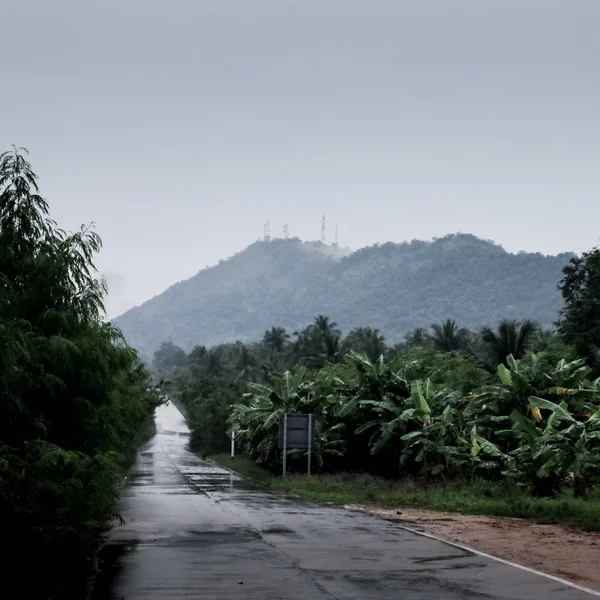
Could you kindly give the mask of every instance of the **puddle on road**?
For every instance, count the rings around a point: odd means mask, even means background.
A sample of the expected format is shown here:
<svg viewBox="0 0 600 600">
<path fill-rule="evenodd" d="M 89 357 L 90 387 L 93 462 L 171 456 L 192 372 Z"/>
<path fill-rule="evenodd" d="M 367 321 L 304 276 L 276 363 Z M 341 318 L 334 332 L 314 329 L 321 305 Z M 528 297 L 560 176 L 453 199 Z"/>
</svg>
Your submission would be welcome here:
<svg viewBox="0 0 600 600">
<path fill-rule="evenodd" d="M 223 544 L 231 544 L 237 546 L 260 539 L 260 534 L 255 530 L 245 527 L 241 527 L 230 530 L 220 531 L 207 531 L 189 530 L 188 533 L 194 536 L 194 545 L 203 546 L 211 546 Z M 189 540 L 182 538 L 171 544 L 175 545 L 178 544 L 189 545 Z"/>
<path fill-rule="evenodd" d="M 273 527 L 269 528 L 265 528 L 260 531 L 264 535 L 276 534 L 285 535 L 296 535 L 295 531 L 289 528 L 285 527 Z"/>
<path fill-rule="evenodd" d="M 412 561 L 416 563 L 421 564 L 435 562 L 441 562 L 451 560 L 469 558 L 473 557 L 473 553 L 465 550 L 460 553 L 452 554 L 443 554 L 438 556 L 418 557 L 412 557 Z"/>
</svg>

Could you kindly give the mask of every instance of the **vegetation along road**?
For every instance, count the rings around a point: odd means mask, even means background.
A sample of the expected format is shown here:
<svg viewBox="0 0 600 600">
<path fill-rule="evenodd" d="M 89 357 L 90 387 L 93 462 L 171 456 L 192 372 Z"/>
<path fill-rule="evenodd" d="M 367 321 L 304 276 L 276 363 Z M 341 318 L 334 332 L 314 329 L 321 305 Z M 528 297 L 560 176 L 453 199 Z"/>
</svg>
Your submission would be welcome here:
<svg viewBox="0 0 600 600">
<path fill-rule="evenodd" d="M 157 435 L 141 448 L 121 505 L 125 524 L 114 528 L 102 553 L 105 571 L 113 573 L 110 596 L 130 600 L 163 598 L 241 599 L 392 599 L 419 600 L 423 599 L 582 600 L 594 597 L 593 593 L 406 530 L 390 522 L 339 508 L 311 503 L 268 492 L 229 471 L 203 460 L 187 450 L 189 430 L 182 416 L 171 403 L 157 408 Z"/>
</svg>

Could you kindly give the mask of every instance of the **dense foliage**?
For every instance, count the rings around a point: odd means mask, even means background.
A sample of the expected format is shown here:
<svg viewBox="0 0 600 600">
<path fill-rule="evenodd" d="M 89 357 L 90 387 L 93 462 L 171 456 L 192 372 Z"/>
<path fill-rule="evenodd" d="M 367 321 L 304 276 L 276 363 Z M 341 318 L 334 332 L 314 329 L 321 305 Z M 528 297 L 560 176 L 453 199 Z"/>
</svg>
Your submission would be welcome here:
<svg viewBox="0 0 600 600">
<path fill-rule="evenodd" d="M 570 484 L 577 495 L 584 495 L 596 480 L 600 458 L 600 381 L 591 379 L 591 370 L 557 334 L 530 321 L 502 320 L 496 328 L 484 327 L 474 333 L 451 320 L 409 333 L 401 344 L 389 347 L 380 331 L 361 326 L 344 337 L 335 322 L 320 314 L 312 324 L 290 336 L 282 326 L 265 331 L 262 343 L 221 345 L 210 349 L 197 346 L 187 358 L 187 367 L 181 367 L 181 352 L 167 342 L 155 355 L 155 368 L 167 369 L 172 378 L 172 389 L 189 413 L 196 447 L 208 452 L 224 451 L 229 443 L 224 433 L 229 427 L 236 430 L 239 449 L 267 468 L 279 470 L 282 458 L 277 442 L 279 417 L 284 413 L 314 413 L 316 421 L 315 465 L 321 471 L 359 471 L 388 476 L 511 478 L 537 495 L 550 495 Z M 290 451 L 291 470 L 305 468 L 306 452 Z M 172 356 L 172 365 L 165 365 L 164 356 Z"/>
<path fill-rule="evenodd" d="M 38 192 L 36 177 L 22 152 L 16 151 L 0 155 L 0 520 L 2 524 L 3 558 L 2 598 L 25 598 L 84 597 L 82 589 L 74 590 L 74 577 L 87 574 L 99 537 L 115 515 L 115 499 L 118 485 L 138 437 L 149 428 L 159 396 L 148 388 L 148 376 L 135 351 L 126 344 L 119 331 L 102 321 L 104 284 L 96 278 L 92 260 L 101 243 L 97 235 L 85 227 L 75 234 L 64 233 L 48 216 L 48 205 Z"/>
<path fill-rule="evenodd" d="M 304 369 L 285 374 L 273 385 L 251 384 L 247 402 L 233 407 L 232 422 L 246 451 L 260 463 L 272 466 L 280 462 L 276 439 L 278 418 L 284 412 L 313 412 L 318 423 L 315 453 L 317 463 L 323 467 L 366 470 L 390 475 L 451 476 L 470 476 L 477 474 L 495 478 L 502 474 L 514 477 L 539 495 L 549 495 L 571 476 L 578 493 L 584 493 L 595 480 L 600 460 L 600 385 L 585 378 L 590 372 L 580 361 L 560 363 L 551 371 L 541 368 L 536 354 L 518 361 L 508 356 L 509 368 L 500 365 L 497 380 L 464 395 L 428 379 L 412 379 L 410 373 L 412 365 L 404 361 L 372 363 L 362 355 L 351 353 L 345 358 L 349 369 L 342 373 L 329 369 L 309 377 Z"/>
<path fill-rule="evenodd" d="M 170 340 L 188 352 L 199 342 L 208 346 L 240 340 L 247 342 L 259 339 L 263 331 L 275 323 L 292 332 L 309 324 L 316 313 L 335 315 L 340 328 L 346 331 L 367 324 L 384 332 L 389 341 L 397 342 L 416 327 L 428 327 L 431 322 L 440 322 L 450 316 L 463 326 L 473 329 L 505 318 L 521 320 L 531 318 L 548 327 L 557 319 L 561 303 L 557 284 L 563 268 L 572 255 L 547 256 L 526 253 L 510 254 L 499 246 L 472 236 L 459 234 L 449 236 L 430 242 L 416 241 L 400 244 L 388 243 L 362 249 L 349 255 L 331 254 L 332 248 L 319 243 L 303 243 L 298 240 L 276 240 L 254 243 L 242 252 L 178 284 L 115 320 L 131 344 L 150 357 L 163 340 Z"/>
<path fill-rule="evenodd" d="M 600 248 L 595 248 L 579 257 L 574 257 L 564 269 L 564 276 L 559 285 L 565 303 L 558 326 L 565 340 L 574 345 L 579 354 L 587 358 L 594 367 L 595 373 L 600 375 Z"/>
</svg>

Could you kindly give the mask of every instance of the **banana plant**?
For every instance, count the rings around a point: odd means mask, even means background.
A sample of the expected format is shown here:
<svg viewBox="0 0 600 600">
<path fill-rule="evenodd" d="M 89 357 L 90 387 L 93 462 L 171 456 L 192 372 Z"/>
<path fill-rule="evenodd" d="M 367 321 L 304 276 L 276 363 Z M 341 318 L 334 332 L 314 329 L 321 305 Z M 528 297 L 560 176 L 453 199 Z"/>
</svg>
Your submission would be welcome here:
<svg viewBox="0 0 600 600">
<path fill-rule="evenodd" d="M 462 396 L 458 393 L 441 390 L 425 398 L 422 390 L 418 384 L 414 386 L 417 414 L 421 417 L 425 416 L 421 428 L 403 435 L 400 439 L 404 445 L 400 461 L 401 466 L 406 466 L 411 464 L 422 465 L 421 472 L 433 476 L 443 473 L 454 473 L 465 472 L 466 468 L 498 468 L 498 461 L 490 458 L 503 457 L 499 449 L 479 435 L 477 426 L 465 421 L 463 408 L 464 402 Z M 437 408 L 444 407 L 439 417 L 433 417 L 430 404 Z"/>
<path fill-rule="evenodd" d="M 511 453 L 515 460 L 513 464 L 512 474 L 531 486 L 534 493 L 538 495 L 551 495 L 558 490 L 570 473 L 574 479 L 576 495 L 585 495 L 600 465 L 600 410 L 595 410 L 584 423 L 579 421 L 569 412 L 567 402 L 563 400 L 558 404 L 543 398 L 531 396 L 528 401 L 543 415 L 548 415 L 543 427 L 536 421 L 532 421 L 516 411 L 511 414 L 515 435 L 520 445 Z"/>
<path fill-rule="evenodd" d="M 369 414 L 375 417 L 360 425 L 354 432 L 357 436 L 371 429 L 375 430 L 369 441 L 371 454 L 378 454 L 394 436 L 398 437 L 404 434 L 409 427 L 420 418 L 425 419 L 431 414 L 423 393 L 421 382 L 415 382 L 410 386 L 405 382 L 404 395 L 386 393 L 383 389 L 379 398 L 368 399 L 368 393 L 361 389 L 357 395 L 357 403 Z M 426 381 L 426 393 L 430 393 L 431 383 Z M 423 426 L 420 421 L 418 426 Z"/>
<path fill-rule="evenodd" d="M 330 427 L 324 428 L 319 420 L 315 419 L 314 423 L 315 433 L 314 442 L 311 449 L 311 453 L 318 468 L 322 468 L 324 463 L 325 456 L 343 456 L 347 441 L 343 438 L 344 423 L 338 423 Z M 309 450 L 294 449 L 289 452 L 290 456 L 298 456 L 306 459 Z"/>
<path fill-rule="evenodd" d="M 531 397 L 543 398 L 549 401 L 560 400 L 566 401 L 569 408 L 582 416 L 582 420 L 594 411 L 594 407 L 600 397 L 600 387 L 597 383 L 586 380 L 590 370 L 579 360 L 570 362 L 560 361 L 552 372 L 546 372 L 542 363 L 535 354 L 531 354 L 519 361 L 508 355 L 506 360 L 508 367 L 501 363 L 498 368 L 499 384 L 481 387 L 473 393 L 470 414 L 487 437 L 507 453 L 515 449 L 514 436 L 510 434 L 511 415 L 515 412 L 538 423 L 542 420 L 540 409 L 530 401 Z"/>
<path fill-rule="evenodd" d="M 346 361 L 354 370 L 356 374 L 356 383 L 353 394 L 341 409 L 339 414 L 342 418 L 352 413 L 360 406 L 365 406 L 364 401 L 384 402 L 388 400 L 392 401 L 410 396 L 410 387 L 402 372 L 393 370 L 390 364 L 383 361 L 371 362 L 365 355 L 352 351 L 346 357 Z"/>
<path fill-rule="evenodd" d="M 243 395 L 246 403 L 237 404 L 232 407 L 232 413 L 229 421 L 236 432 L 236 436 L 242 446 L 261 463 L 270 463 L 277 460 L 277 425 L 281 416 L 286 412 L 298 412 L 312 389 L 312 382 L 304 382 L 307 369 L 301 366 L 294 374 L 288 371 L 276 379 L 273 386 L 269 386 L 257 383 L 249 383 L 247 388 L 251 391 Z"/>
</svg>

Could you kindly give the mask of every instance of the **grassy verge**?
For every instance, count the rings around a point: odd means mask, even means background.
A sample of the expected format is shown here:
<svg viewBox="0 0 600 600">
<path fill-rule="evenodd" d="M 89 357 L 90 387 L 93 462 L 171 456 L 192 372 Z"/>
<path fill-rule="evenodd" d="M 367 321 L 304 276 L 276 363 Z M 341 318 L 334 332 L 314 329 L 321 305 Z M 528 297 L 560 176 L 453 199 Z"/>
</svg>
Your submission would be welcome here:
<svg viewBox="0 0 600 600">
<path fill-rule="evenodd" d="M 331 502 L 337 504 L 368 503 L 384 507 L 411 507 L 466 514 L 523 518 L 534 522 L 550 524 L 561 524 L 587 530 L 600 531 L 600 494 L 596 492 L 587 500 L 577 499 L 567 492 L 556 498 L 536 498 L 508 484 L 485 481 L 465 482 L 455 482 L 447 484 L 427 484 L 412 479 L 396 482 L 366 475 L 348 474 L 277 477 L 255 465 L 252 461 L 243 457 L 231 458 L 227 455 L 217 455 L 212 457 L 216 462 L 245 476 L 262 481 L 271 489 L 294 494 L 311 500 Z"/>
<path fill-rule="evenodd" d="M 245 477 L 263 482 L 269 485 L 276 479 L 273 474 L 257 465 L 251 460 L 242 456 L 232 458 L 229 454 L 224 454 L 211 455 L 210 458 L 219 464 L 240 474 Z"/>
</svg>

